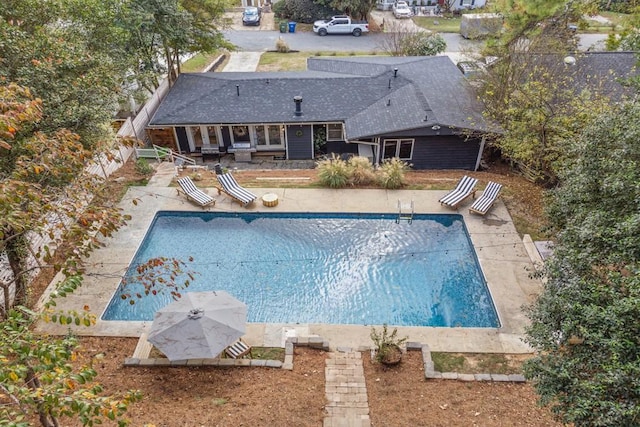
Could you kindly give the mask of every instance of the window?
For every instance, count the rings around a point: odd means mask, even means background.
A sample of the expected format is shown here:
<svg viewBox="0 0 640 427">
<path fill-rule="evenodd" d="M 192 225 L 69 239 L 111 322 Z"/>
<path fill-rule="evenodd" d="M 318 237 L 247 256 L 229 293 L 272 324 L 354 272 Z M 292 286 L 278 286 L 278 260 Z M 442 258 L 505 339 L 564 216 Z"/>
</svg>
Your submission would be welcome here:
<svg viewBox="0 0 640 427">
<path fill-rule="evenodd" d="M 200 147 L 203 145 L 203 141 L 200 127 L 190 127 L 191 134 L 193 139 L 193 142 L 195 147 Z"/>
<path fill-rule="evenodd" d="M 263 126 L 255 126 L 256 143 L 258 146 L 262 146 L 267 145 L 267 140 L 265 132 L 265 127 Z"/>
<path fill-rule="evenodd" d="M 245 125 L 246 126 L 232 126 L 232 130 L 233 142 L 250 142 L 250 140 L 249 127 Z"/>
<path fill-rule="evenodd" d="M 256 146 L 260 149 L 267 149 L 282 148 L 283 144 L 282 135 L 282 126 L 278 125 L 255 126 Z"/>
<path fill-rule="evenodd" d="M 282 126 L 278 125 L 268 125 L 268 137 L 269 145 L 274 146 L 282 146 L 283 144 L 282 135 L 283 131 Z"/>
<path fill-rule="evenodd" d="M 475 4 L 475 0 L 460 0 L 460 6 L 468 6 L 473 5 Z"/>
<path fill-rule="evenodd" d="M 327 141 L 343 140 L 343 127 L 341 123 L 336 123 L 338 124 L 327 124 Z"/>
<path fill-rule="evenodd" d="M 394 139 L 390 140 L 385 140 L 383 150 L 383 159 L 388 159 L 396 157 L 402 160 L 410 160 L 412 156 L 412 152 L 414 140 L 412 139 Z"/>
<path fill-rule="evenodd" d="M 208 126 L 207 129 L 208 136 L 209 140 L 209 144 L 212 145 L 219 146 L 218 142 L 217 131 L 215 126 Z"/>
</svg>

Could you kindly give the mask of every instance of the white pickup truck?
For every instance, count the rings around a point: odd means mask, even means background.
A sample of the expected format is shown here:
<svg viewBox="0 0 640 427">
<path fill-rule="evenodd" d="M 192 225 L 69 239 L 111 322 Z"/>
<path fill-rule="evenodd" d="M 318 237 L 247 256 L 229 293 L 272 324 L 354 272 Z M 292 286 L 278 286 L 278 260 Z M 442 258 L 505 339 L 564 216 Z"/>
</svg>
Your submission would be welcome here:
<svg viewBox="0 0 640 427">
<path fill-rule="evenodd" d="M 313 27 L 313 31 L 319 35 L 324 36 L 328 34 L 351 34 L 354 36 L 358 37 L 363 33 L 369 31 L 367 21 L 356 21 L 347 16 L 333 16 L 331 19 L 315 21 Z"/>
</svg>

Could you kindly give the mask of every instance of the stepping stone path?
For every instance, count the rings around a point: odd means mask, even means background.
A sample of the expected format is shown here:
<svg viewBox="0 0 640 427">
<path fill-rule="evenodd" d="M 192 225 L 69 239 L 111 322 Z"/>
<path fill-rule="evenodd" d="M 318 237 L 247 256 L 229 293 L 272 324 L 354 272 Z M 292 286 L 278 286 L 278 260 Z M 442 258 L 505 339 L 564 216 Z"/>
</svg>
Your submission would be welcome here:
<svg viewBox="0 0 640 427">
<path fill-rule="evenodd" d="M 331 352 L 326 360 L 325 375 L 326 415 L 324 419 L 323 427 L 370 427 L 370 423 L 367 393 L 361 352 Z"/>
</svg>

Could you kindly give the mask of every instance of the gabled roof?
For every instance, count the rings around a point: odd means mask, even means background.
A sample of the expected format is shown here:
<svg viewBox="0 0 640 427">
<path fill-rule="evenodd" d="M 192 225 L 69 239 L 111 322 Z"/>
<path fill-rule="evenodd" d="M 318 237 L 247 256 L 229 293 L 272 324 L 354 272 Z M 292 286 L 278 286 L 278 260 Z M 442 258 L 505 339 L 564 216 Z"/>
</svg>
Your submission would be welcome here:
<svg viewBox="0 0 640 427">
<path fill-rule="evenodd" d="M 482 115 L 482 107 L 465 79 L 447 56 L 433 57 L 378 57 L 312 58 L 308 60 L 308 72 L 236 73 L 201 73 L 181 74 L 161 104 L 150 122 L 150 126 L 235 124 L 244 123 L 344 122 L 347 139 L 354 139 L 435 125 L 484 131 L 489 129 Z M 294 96 L 302 96 L 302 116 L 295 116 Z"/>
<path fill-rule="evenodd" d="M 544 55 L 536 55 L 532 57 L 525 57 L 524 61 L 530 61 L 534 64 L 542 67 L 541 72 L 550 73 L 555 76 L 566 76 L 565 85 L 573 90 L 578 94 L 585 91 L 608 97 L 612 101 L 617 102 L 634 95 L 634 90 L 622 84 L 622 81 L 638 74 L 638 55 L 634 52 L 601 52 L 578 52 L 569 56 L 548 54 Z"/>
</svg>

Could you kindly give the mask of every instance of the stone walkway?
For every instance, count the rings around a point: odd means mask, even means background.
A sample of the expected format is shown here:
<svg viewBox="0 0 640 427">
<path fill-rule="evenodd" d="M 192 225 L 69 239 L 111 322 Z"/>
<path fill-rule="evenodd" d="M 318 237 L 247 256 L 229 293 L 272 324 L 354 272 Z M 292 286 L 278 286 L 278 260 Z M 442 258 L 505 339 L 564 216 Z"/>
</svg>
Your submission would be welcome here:
<svg viewBox="0 0 640 427">
<path fill-rule="evenodd" d="M 362 359 L 360 352 L 347 351 L 349 352 L 332 352 L 326 360 L 325 377 L 326 413 L 323 427 L 370 427 L 370 423 L 367 393 Z"/>
</svg>

